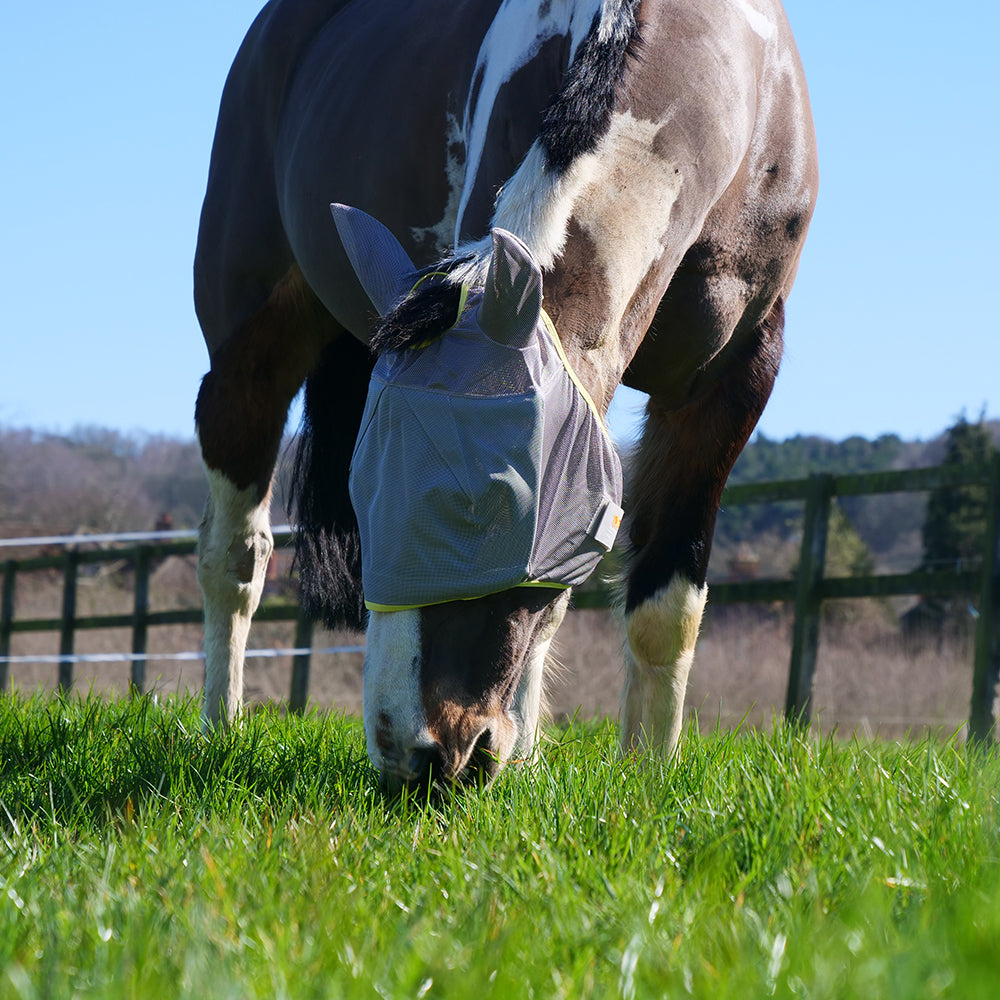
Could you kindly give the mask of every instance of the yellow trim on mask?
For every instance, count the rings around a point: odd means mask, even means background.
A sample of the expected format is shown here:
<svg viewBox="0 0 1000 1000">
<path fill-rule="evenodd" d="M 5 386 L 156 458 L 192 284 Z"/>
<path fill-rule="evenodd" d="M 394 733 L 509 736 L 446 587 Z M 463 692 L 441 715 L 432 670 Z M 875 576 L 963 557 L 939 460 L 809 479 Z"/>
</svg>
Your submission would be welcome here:
<svg viewBox="0 0 1000 1000">
<path fill-rule="evenodd" d="M 508 589 L 531 588 L 548 588 L 556 590 L 570 590 L 570 585 L 552 582 L 538 581 L 529 581 L 517 585 L 513 588 L 503 588 L 502 590 L 472 597 L 456 598 L 424 604 L 420 604 L 404 606 L 396 606 L 379 604 L 365 600 L 365 607 L 370 611 L 388 613 L 411 610 L 418 610 L 424 607 L 429 607 L 451 602 L 455 600 L 470 601 L 490 596 L 495 593 L 503 593 Z"/>
<path fill-rule="evenodd" d="M 570 364 L 553 322 L 544 309 L 542 309 L 540 315 L 544 325 L 556 349 L 564 368 L 597 420 L 599 425 L 609 439 L 610 435 L 603 417 L 589 393 L 576 374 Z"/>
</svg>

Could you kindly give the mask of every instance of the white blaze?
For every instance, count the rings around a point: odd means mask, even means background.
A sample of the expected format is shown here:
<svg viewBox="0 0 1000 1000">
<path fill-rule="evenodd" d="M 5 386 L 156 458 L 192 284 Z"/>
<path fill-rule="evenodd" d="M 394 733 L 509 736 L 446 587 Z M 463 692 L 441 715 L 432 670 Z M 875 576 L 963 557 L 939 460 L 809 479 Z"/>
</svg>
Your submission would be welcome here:
<svg viewBox="0 0 1000 1000">
<path fill-rule="evenodd" d="M 412 751 L 435 746 L 435 742 L 428 728 L 420 687 L 421 648 L 420 635 L 420 613 L 417 609 L 392 612 L 371 612 L 367 632 L 367 644 L 363 676 L 363 708 L 368 754 L 374 765 L 404 777 L 421 777 L 406 774 Z M 391 743 L 391 749 L 384 751 L 379 745 L 380 729 L 383 743 Z"/>
</svg>

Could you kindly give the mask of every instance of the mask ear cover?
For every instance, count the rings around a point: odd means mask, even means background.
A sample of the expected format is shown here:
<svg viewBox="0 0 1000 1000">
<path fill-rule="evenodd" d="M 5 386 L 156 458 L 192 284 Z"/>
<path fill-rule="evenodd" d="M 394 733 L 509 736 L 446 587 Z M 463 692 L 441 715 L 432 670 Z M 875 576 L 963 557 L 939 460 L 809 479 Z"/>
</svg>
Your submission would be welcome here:
<svg viewBox="0 0 1000 1000">
<path fill-rule="evenodd" d="M 352 267 L 367 295 L 380 316 L 385 317 L 410 290 L 417 279 L 417 270 L 404 249 L 384 225 L 361 210 L 332 202 L 330 207 L 339 235 Z"/>
<path fill-rule="evenodd" d="M 527 347 L 539 322 L 542 305 L 542 279 L 540 270 L 526 246 L 513 234 L 501 229 L 494 229 L 492 233 L 493 249 L 479 312 L 479 322 L 483 332 L 495 342 L 519 348 Z"/>
</svg>

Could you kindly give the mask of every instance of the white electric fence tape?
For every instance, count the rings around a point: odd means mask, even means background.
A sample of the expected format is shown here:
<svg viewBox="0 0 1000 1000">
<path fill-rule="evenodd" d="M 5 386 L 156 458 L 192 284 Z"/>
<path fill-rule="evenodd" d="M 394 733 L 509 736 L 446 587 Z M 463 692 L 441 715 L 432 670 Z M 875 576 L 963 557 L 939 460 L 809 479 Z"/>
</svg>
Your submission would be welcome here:
<svg viewBox="0 0 1000 1000">
<path fill-rule="evenodd" d="M 190 540 L 198 538 L 198 531 L 189 529 L 183 530 L 66 535 L 8 538 L 0 538 L 0 548 L 57 545 L 104 544 L 118 542 L 169 541 Z M 294 530 L 290 525 L 274 526 L 271 532 L 276 535 L 290 533 Z"/>
<path fill-rule="evenodd" d="M 204 652 L 179 652 L 181 653 L 146 654 L 124 653 L 20 655 L 0 657 L 0 663 L 17 664 L 105 663 L 163 661 L 195 661 L 204 659 Z M 247 650 L 244 655 L 246 659 L 257 658 L 274 658 L 286 656 L 363 653 L 366 647 L 362 645 L 316 648 L 300 648 Z"/>
</svg>

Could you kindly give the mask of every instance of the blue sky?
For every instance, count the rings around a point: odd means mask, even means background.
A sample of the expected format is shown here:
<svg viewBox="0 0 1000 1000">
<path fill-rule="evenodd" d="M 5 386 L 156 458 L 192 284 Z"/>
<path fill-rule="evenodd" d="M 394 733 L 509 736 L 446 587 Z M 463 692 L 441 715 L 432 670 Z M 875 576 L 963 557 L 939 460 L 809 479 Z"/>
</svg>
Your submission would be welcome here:
<svg viewBox="0 0 1000 1000">
<path fill-rule="evenodd" d="M 64 432 L 83 424 L 188 438 L 193 432 L 193 400 L 208 361 L 191 305 L 191 260 L 219 96 L 231 60 L 259 5 L 257 0 L 181 0 L 159 5 L 123 0 L 58 0 L 45 4 L 6 4 L 0 19 L 0 260 L 5 302 L 0 314 L 0 426 Z M 786 361 L 759 429 L 776 440 L 799 434 L 934 437 L 961 413 L 1000 415 L 1000 346 L 996 305 L 1000 211 L 996 182 L 1000 134 L 1000 87 L 995 48 L 1000 32 L 1000 5 L 983 0 L 946 5 L 915 0 L 786 0 L 810 84 L 821 152 L 821 197 L 788 311 Z M 623 439 L 633 434 L 642 399 L 632 394 L 615 404 L 611 427 Z"/>
</svg>

